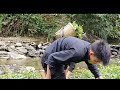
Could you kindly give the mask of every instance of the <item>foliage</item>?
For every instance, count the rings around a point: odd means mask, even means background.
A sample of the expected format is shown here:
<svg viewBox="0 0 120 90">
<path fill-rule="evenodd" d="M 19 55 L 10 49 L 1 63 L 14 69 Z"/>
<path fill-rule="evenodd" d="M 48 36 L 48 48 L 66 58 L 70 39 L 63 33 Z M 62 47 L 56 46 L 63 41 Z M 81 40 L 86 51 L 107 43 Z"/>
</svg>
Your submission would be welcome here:
<svg viewBox="0 0 120 90">
<path fill-rule="evenodd" d="M 68 15 L 71 19 L 71 21 L 75 21 L 79 24 L 84 26 L 83 27 L 84 32 L 88 33 L 89 34 L 98 36 L 103 39 L 107 39 L 106 40 L 110 38 L 114 38 L 119 39 L 120 35 L 120 33 L 117 32 L 120 32 L 119 27 L 120 29 L 120 21 L 119 14 L 74 14 L 72 15 Z"/>
<path fill-rule="evenodd" d="M 115 62 L 117 63 L 113 63 L 107 66 L 104 66 L 100 64 L 98 67 L 98 68 L 100 71 L 103 77 L 103 78 L 108 79 L 120 79 L 120 62 L 118 61 Z M 94 79 L 94 77 L 92 73 L 87 69 L 83 69 L 85 68 L 81 69 L 75 69 L 72 74 L 71 77 L 71 79 Z"/>
<path fill-rule="evenodd" d="M 15 72 L 11 71 L 12 70 L 7 69 L 5 74 L 1 75 L 0 74 L 0 79 L 38 79 L 42 78 L 41 73 L 40 75 L 39 71 L 35 70 L 37 71 L 31 71 L 33 70 L 29 71 L 24 69 L 19 70 Z"/>
<path fill-rule="evenodd" d="M 0 14 L 0 36 L 26 36 L 35 37 L 44 36 L 48 38 L 48 39 L 52 39 L 54 36 L 55 32 L 59 30 L 60 28 L 64 26 L 69 22 L 73 22 L 77 24 L 78 24 L 77 29 L 77 37 L 83 38 L 81 36 L 82 31 L 83 32 L 85 32 L 87 34 L 95 35 L 103 39 L 119 39 L 120 37 L 120 15 L 118 14 Z"/>
<path fill-rule="evenodd" d="M 11 73 L 7 73 L 3 75 L 0 75 L 0 79 L 40 79 L 41 77 L 41 76 L 38 72 L 34 72 L 26 71 L 23 73 L 16 73 L 18 72 Z"/>
<path fill-rule="evenodd" d="M 70 75 L 70 79 L 93 79 L 94 78 L 91 72 L 85 69 L 81 69 L 79 70 L 74 70 L 71 76 Z"/>
<path fill-rule="evenodd" d="M 109 79 L 120 79 L 120 74 L 119 70 L 120 66 L 115 64 L 112 64 L 112 65 L 105 67 L 101 67 L 100 70 L 101 68 L 101 73 L 102 73 L 104 78 Z"/>
<path fill-rule="evenodd" d="M 76 38 L 77 37 L 81 39 L 83 38 L 83 33 L 84 35 L 83 28 L 80 24 L 79 26 L 74 20 L 72 24 L 74 26 L 76 30 L 75 29 L 76 34 Z"/>
<path fill-rule="evenodd" d="M 42 75 L 41 74 L 38 70 L 33 70 L 35 71 L 31 70 L 27 71 L 29 70 L 27 70 L 23 67 L 15 72 L 11 71 L 10 69 L 6 69 L 6 73 L 2 75 L 0 75 L 0 79 L 42 79 Z M 120 79 L 120 70 L 119 72 L 120 66 L 120 62 L 118 58 L 118 60 L 116 59 L 113 60 L 116 61 L 107 66 L 104 66 L 100 64 L 99 66 L 98 64 L 98 69 L 99 69 L 103 77 L 103 78 L 108 79 Z M 71 74 L 70 79 L 95 79 L 92 73 L 86 68 L 80 68 L 76 67 L 74 71 L 73 69 L 73 73 Z M 78 64 L 79 66 L 79 63 Z"/>
<path fill-rule="evenodd" d="M 52 38 L 52 37 L 57 30 L 63 25 L 64 25 L 69 22 L 69 19 L 65 17 L 67 16 L 63 14 L 1 14 L 0 17 L 0 29 L 1 31 L 0 36 L 28 36 L 32 37 L 47 36 L 48 38 Z M 63 21 L 64 19 L 64 23 Z"/>
</svg>

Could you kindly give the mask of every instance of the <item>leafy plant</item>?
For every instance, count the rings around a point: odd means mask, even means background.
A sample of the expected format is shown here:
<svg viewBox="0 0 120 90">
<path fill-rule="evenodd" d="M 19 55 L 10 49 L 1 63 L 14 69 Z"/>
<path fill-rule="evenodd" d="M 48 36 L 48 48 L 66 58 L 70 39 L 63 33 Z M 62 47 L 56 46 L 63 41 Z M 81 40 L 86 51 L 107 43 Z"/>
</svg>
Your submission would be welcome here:
<svg viewBox="0 0 120 90">
<path fill-rule="evenodd" d="M 42 78 L 41 74 L 37 71 L 33 71 L 35 72 L 24 70 L 26 71 L 19 72 L 21 71 L 17 72 L 7 72 L 6 74 L 2 75 L 0 75 L 0 79 L 41 79 Z"/>
<path fill-rule="evenodd" d="M 84 35 L 83 28 L 82 26 L 77 24 L 74 20 L 72 24 L 75 28 L 76 37 L 80 38 L 81 40 L 83 37 L 83 33 Z"/>
<path fill-rule="evenodd" d="M 111 39 L 112 37 L 112 39 L 116 38 L 114 39 L 119 39 L 120 35 L 119 30 L 120 23 L 119 14 L 75 14 L 77 15 L 73 14 L 75 15 L 68 15 L 71 19 L 71 21 L 76 21 L 78 24 L 83 25 L 83 29 L 85 33 L 86 32 L 88 34 L 95 35 L 103 39 L 107 39 L 106 40 L 110 38 Z"/>
<path fill-rule="evenodd" d="M 64 25 L 70 21 L 66 16 L 65 14 L 1 14 L 0 17 L 0 27 L 1 33 L 0 31 L 0 36 L 25 36 L 36 37 L 43 36 L 48 37 L 48 39 L 54 38 L 53 37 L 54 35 L 57 30 L 59 30 L 60 27 Z"/>
<path fill-rule="evenodd" d="M 104 66 L 100 64 L 99 66 L 98 64 L 98 69 L 99 69 L 103 77 L 103 78 L 108 79 L 120 79 L 120 63 L 118 59 L 118 61 L 116 60 L 115 62 L 107 66 Z M 76 68 L 73 72 L 70 78 L 73 79 L 94 79 L 94 77 L 92 73 L 87 69 L 83 68 L 79 69 Z"/>
</svg>

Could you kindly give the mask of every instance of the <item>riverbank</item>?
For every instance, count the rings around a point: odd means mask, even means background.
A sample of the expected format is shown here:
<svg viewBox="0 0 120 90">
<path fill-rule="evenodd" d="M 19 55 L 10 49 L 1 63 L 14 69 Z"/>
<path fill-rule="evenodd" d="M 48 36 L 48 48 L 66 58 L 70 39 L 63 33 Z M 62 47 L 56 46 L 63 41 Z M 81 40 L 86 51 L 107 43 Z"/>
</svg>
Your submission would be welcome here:
<svg viewBox="0 0 120 90">
<path fill-rule="evenodd" d="M 4 78 L 13 79 L 15 78 L 20 79 L 27 79 L 25 78 L 29 79 L 33 78 L 35 79 L 39 79 L 43 78 L 41 76 L 40 70 L 42 70 L 42 68 L 40 63 L 40 59 L 39 57 L 31 58 L 29 57 L 25 59 L 17 59 L 19 60 L 10 59 L 12 60 L 8 59 L 0 59 L 0 68 L 4 68 L 2 69 L 0 69 L 1 70 L 0 73 L 0 78 Z M 71 75 L 71 79 L 79 79 L 83 78 L 82 79 L 86 78 L 87 79 L 94 78 L 87 68 L 86 64 L 83 62 L 79 62 L 81 63 L 76 64 L 76 68 L 73 72 L 72 77 Z M 8 37 L 6 38 L 0 37 L 1 46 L 3 43 L 4 42 L 21 43 L 24 42 L 29 43 L 34 42 L 38 44 L 42 42 L 47 42 L 47 40 L 46 39 L 41 37 L 42 38 L 36 38 L 20 37 Z M 112 58 L 110 61 L 110 66 L 109 66 L 105 68 L 104 69 L 108 68 L 106 69 L 109 71 L 102 70 L 103 66 L 102 68 L 100 68 L 104 74 L 105 79 L 106 77 L 106 73 L 107 75 L 109 74 L 115 73 L 115 75 L 119 72 L 117 71 L 118 72 L 113 72 L 113 70 L 119 70 L 115 68 L 120 68 L 119 66 L 120 58 Z M 115 77 L 110 76 L 110 77 L 107 76 L 107 78 L 118 78 L 120 77 L 114 76 Z M 14 69 L 15 71 L 16 69 L 16 65 L 18 69 L 19 68 L 16 73 L 16 71 L 14 73 Z M 34 69 L 33 71 L 29 71 L 30 68 Z M 22 71 L 21 71 L 20 67 L 21 69 L 22 66 L 24 70 Z M 110 68 L 112 67 L 112 72 L 110 72 Z M 6 68 L 3 67 L 5 66 Z M 12 70 L 11 68 L 12 65 Z M 8 68 L 7 70 L 5 69 Z M 101 67 L 100 65 L 99 67 Z"/>
<path fill-rule="evenodd" d="M 0 79 L 42 79 L 42 73 L 40 73 L 40 70 L 35 68 L 33 68 L 37 65 L 29 62 L 29 65 L 27 62 L 26 65 L 21 64 L 23 63 L 19 64 L 15 64 L 15 63 L 10 65 L 9 63 L 8 65 L 6 64 L 0 65 Z M 107 66 L 104 66 L 100 65 L 102 64 L 98 65 L 98 68 L 102 74 L 102 76 L 106 79 L 120 79 L 120 75 L 119 71 L 120 65 L 120 61 L 119 59 L 115 59 Z M 78 63 L 76 64 L 76 68 L 73 71 L 70 77 L 70 79 L 94 79 L 94 77 L 92 73 L 87 69 L 85 63 L 83 62 Z M 40 69 L 40 64 L 39 67 Z"/>
</svg>

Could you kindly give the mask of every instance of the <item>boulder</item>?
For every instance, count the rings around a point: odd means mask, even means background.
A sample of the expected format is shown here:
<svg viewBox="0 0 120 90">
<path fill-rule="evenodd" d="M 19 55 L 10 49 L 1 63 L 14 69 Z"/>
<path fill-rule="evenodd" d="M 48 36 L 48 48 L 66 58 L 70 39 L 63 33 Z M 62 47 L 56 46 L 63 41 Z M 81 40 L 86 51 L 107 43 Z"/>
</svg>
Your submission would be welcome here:
<svg viewBox="0 0 120 90">
<path fill-rule="evenodd" d="M 36 56 L 36 52 L 35 48 L 31 46 L 27 46 L 26 48 L 28 52 L 27 51 L 27 55 L 31 57 L 35 57 Z"/>
<path fill-rule="evenodd" d="M 27 49 L 24 47 L 16 47 L 16 51 L 17 50 L 19 54 L 26 55 L 27 53 Z"/>
<path fill-rule="evenodd" d="M 13 59 L 25 59 L 28 58 L 24 55 L 18 54 L 14 52 L 9 52 L 10 58 Z"/>
<path fill-rule="evenodd" d="M 15 47 L 21 47 L 23 45 L 21 43 L 17 43 L 16 42 Z"/>
<path fill-rule="evenodd" d="M 0 58 L 3 58 L 8 59 L 10 56 L 8 52 L 4 51 L 0 51 Z"/>
</svg>

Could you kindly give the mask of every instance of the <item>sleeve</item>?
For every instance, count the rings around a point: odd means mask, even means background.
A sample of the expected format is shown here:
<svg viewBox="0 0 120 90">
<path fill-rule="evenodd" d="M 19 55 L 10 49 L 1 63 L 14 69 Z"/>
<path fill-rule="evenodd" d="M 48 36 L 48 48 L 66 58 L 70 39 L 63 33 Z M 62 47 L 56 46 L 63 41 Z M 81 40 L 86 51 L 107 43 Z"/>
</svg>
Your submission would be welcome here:
<svg viewBox="0 0 120 90">
<path fill-rule="evenodd" d="M 64 70 L 66 70 L 68 68 L 68 64 L 65 64 L 64 66 Z"/>
<path fill-rule="evenodd" d="M 56 65 L 54 64 L 59 64 L 67 62 L 70 62 L 70 59 L 74 57 L 75 53 L 75 50 L 73 49 L 69 49 L 71 50 L 66 50 L 53 53 L 50 55 L 49 56 L 47 60 L 44 62 L 50 66 L 50 68 L 52 68 Z"/>
<path fill-rule="evenodd" d="M 75 63 L 74 62 L 70 62 L 70 64 L 65 64 L 64 69 L 65 71 L 68 67 L 68 69 L 71 73 L 75 68 Z"/>
<path fill-rule="evenodd" d="M 87 64 L 88 68 L 94 76 L 96 78 L 100 76 L 101 74 L 99 70 L 98 69 L 96 64 L 91 64 L 87 61 L 84 62 Z"/>
</svg>

